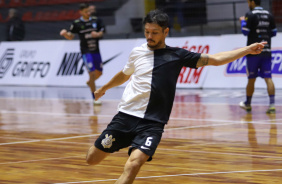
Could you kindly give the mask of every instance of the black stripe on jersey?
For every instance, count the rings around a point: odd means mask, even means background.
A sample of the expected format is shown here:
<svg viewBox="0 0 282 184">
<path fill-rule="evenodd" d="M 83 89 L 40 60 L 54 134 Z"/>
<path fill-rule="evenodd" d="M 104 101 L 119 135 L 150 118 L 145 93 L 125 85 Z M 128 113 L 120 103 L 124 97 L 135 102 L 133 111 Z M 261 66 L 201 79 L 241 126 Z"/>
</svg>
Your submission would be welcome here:
<svg viewBox="0 0 282 184">
<path fill-rule="evenodd" d="M 190 52 L 181 48 L 177 48 L 167 47 L 167 48 L 155 50 L 154 53 L 154 66 L 152 74 L 151 91 L 150 97 L 144 118 L 147 119 L 157 121 L 163 123 L 167 123 L 170 115 L 173 104 L 175 93 L 177 81 L 180 72 L 183 66 L 186 66 L 192 68 L 196 68 L 196 64 L 200 57 L 200 54 Z"/>
</svg>

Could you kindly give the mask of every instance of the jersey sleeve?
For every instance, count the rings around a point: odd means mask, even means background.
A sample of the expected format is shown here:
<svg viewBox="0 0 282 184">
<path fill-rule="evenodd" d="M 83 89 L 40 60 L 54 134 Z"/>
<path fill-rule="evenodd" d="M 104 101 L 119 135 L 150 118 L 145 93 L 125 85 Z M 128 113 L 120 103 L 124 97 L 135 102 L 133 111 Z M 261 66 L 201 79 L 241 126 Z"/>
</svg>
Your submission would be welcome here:
<svg viewBox="0 0 282 184">
<path fill-rule="evenodd" d="M 99 18 L 98 21 L 98 32 L 100 32 L 101 31 L 105 33 L 106 31 L 105 26 L 102 19 Z"/>
<path fill-rule="evenodd" d="M 255 25 L 257 21 L 255 19 L 255 15 L 249 12 L 247 13 L 246 14 L 245 19 L 246 23 L 245 27 L 249 30 L 253 29 L 256 25 Z"/>
<path fill-rule="evenodd" d="M 77 22 L 73 22 L 70 27 L 69 30 L 71 33 L 78 33 L 79 32 L 78 27 L 76 23 Z"/>
<path fill-rule="evenodd" d="M 271 34 L 272 38 L 274 36 L 276 36 L 277 32 L 277 30 L 274 18 L 271 14 L 269 18 L 270 18 L 270 24 Z"/>
<path fill-rule="evenodd" d="M 196 67 L 198 60 L 199 60 L 201 55 L 200 53 L 196 53 L 188 51 L 184 49 L 182 49 L 181 53 L 181 57 L 183 62 L 183 66 L 191 68 L 198 68 Z"/>
<path fill-rule="evenodd" d="M 134 62 L 136 58 L 136 54 L 134 48 L 130 54 L 129 58 L 126 64 L 123 69 L 123 73 L 127 75 L 132 75 L 134 73 L 135 69 Z"/>
</svg>

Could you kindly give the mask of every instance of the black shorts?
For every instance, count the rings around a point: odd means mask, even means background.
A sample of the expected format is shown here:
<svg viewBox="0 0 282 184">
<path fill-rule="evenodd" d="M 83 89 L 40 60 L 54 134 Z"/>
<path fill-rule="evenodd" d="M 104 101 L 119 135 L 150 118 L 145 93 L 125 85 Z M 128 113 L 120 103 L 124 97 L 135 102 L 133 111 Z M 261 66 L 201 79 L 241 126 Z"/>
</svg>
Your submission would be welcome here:
<svg viewBox="0 0 282 184">
<path fill-rule="evenodd" d="M 108 153 L 112 153 L 118 151 L 123 148 L 131 146 L 128 152 L 129 156 L 133 148 L 138 149 L 150 157 L 148 161 L 152 160 L 152 158 L 161 139 L 165 124 L 154 121 L 144 119 L 133 116 L 120 112 L 116 115 L 115 115 L 111 122 L 95 142 L 95 147 L 103 151 Z"/>
</svg>

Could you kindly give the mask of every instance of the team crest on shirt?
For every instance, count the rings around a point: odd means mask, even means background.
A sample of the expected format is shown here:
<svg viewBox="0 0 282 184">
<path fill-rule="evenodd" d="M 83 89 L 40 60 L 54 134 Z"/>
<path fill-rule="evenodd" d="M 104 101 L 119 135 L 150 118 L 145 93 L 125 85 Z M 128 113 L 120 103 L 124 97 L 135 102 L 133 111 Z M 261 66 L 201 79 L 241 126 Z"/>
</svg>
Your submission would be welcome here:
<svg viewBox="0 0 282 184">
<path fill-rule="evenodd" d="M 97 23 L 93 23 L 92 26 L 93 28 L 97 28 Z"/>
<path fill-rule="evenodd" d="M 106 134 L 104 139 L 102 140 L 101 144 L 102 144 L 104 148 L 110 148 L 112 146 L 112 142 L 116 141 L 114 140 L 116 139 L 111 136 L 113 135 L 108 136 L 108 134 Z"/>
</svg>

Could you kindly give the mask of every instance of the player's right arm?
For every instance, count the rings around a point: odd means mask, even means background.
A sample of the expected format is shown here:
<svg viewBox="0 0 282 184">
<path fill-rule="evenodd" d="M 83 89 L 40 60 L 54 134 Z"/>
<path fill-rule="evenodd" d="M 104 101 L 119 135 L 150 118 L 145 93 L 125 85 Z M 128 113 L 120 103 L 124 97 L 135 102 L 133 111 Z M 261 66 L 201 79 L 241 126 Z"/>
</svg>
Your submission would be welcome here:
<svg viewBox="0 0 282 184">
<path fill-rule="evenodd" d="M 95 100 L 97 100 L 103 96 L 107 90 L 120 85 L 124 83 L 129 79 L 131 75 L 127 75 L 122 72 L 124 71 L 121 71 L 119 72 L 106 84 L 94 92 L 95 98 Z"/>
<path fill-rule="evenodd" d="M 75 35 L 73 33 L 69 32 L 65 29 L 63 29 L 60 31 L 60 35 L 65 37 L 66 39 L 71 40 L 73 39 Z"/>
</svg>

